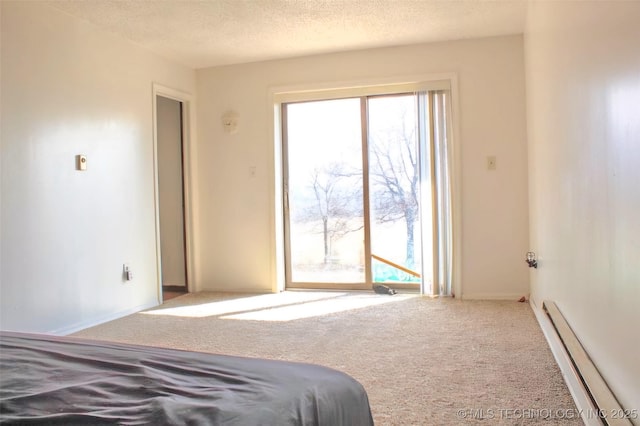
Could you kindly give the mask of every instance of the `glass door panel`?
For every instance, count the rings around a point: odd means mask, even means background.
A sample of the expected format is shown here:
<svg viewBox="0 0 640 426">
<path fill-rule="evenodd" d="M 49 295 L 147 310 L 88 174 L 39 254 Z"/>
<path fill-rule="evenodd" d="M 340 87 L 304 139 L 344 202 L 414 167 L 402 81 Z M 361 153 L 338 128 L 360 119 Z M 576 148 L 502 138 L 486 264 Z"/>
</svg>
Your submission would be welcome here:
<svg viewBox="0 0 640 426">
<path fill-rule="evenodd" d="M 286 104 L 284 112 L 286 127 L 286 188 L 288 207 L 288 260 L 287 265 L 288 283 L 365 284 L 363 173 L 361 114 L 360 98 Z"/>
<path fill-rule="evenodd" d="M 372 265 L 372 281 L 378 283 L 408 284 L 417 288 L 421 280 L 421 272 L 422 266 L 420 212 L 420 174 L 417 95 L 413 94 L 373 97 L 368 97 L 368 145 L 370 225 Z"/>
</svg>

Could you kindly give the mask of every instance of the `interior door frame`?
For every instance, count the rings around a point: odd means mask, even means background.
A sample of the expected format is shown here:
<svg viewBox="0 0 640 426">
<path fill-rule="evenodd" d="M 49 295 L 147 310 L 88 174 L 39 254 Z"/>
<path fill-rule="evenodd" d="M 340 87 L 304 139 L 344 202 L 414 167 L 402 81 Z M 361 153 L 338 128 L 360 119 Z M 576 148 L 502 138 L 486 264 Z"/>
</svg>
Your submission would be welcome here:
<svg viewBox="0 0 640 426">
<path fill-rule="evenodd" d="M 182 168 L 183 180 L 185 257 L 186 285 L 187 292 L 197 291 L 194 279 L 195 275 L 193 229 L 193 203 L 192 178 L 194 170 L 193 151 L 194 146 L 193 133 L 195 126 L 195 103 L 194 98 L 191 94 L 156 83 L 152 84 L 153 148 L 154 188 L 155 230 L 157 291 L 158 303 L 163 303 L 162 272 L 162 266 L 160 236 L 159 180 L 157 118 L 157 97 L 159 96 L 181 102 L 182 128 Z"/>
</svg>

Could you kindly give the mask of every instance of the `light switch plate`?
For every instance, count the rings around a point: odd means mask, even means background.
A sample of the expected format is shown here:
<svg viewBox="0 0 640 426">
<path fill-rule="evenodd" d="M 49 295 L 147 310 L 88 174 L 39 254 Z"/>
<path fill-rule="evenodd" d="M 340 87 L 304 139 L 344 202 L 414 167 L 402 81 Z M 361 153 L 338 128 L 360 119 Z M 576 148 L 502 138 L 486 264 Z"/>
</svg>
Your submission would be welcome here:
<svg viewBox="0 0 640 426">
<path fill-rule="evenodd" d="M 76 170 L 82 171 L 86 171 L 87 167 L 87 159 L 85 155 L 76 155 Z"/>
<path fill-rule="evenodd" d="M 490 170 L 496 170 L 496 156 L 488 156 L 487 159 L 487 169 Z"/>
</svg>

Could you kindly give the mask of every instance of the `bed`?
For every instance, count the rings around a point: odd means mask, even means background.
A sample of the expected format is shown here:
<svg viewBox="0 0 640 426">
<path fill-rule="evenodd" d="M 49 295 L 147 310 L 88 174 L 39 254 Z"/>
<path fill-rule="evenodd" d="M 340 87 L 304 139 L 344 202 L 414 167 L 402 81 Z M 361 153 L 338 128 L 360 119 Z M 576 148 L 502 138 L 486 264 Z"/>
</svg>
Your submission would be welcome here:
<svg viewBox="0 0 640 426">
<path fill-rule="evenodd" d="M 76 338 L 1 332 L 0 340 L 0 424 L 96 425 L 143 425 L 303 425 L 373 425 L 367 394 L 361 384 L 347 374 L 317 365 L 231 356 L 86 340 Z"/>
</svg>

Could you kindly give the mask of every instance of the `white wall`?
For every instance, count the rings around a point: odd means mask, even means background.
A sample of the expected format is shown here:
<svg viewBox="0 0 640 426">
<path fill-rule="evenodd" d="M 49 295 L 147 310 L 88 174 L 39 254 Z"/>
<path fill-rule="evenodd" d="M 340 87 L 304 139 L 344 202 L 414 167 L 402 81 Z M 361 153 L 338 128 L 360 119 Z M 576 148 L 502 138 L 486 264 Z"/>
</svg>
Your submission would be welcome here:
<svg viewBox="0 0 640 426">
<path fill-rule="evenodd" d="M 198 70 L 199 120 L 199 184 L 201 188 L 199 217 L 204 218 L 198 231 L 200 255 L 199 289 L 269 291 L 276 285 L 273 205 L 273 143 L 269 91 L 273 87 L 364 80 L 401 78 L 408 75 L 457 72 L 459 84 L 459 112 L 462 171 L 462 276 L 464 297 L 512 298 L 528 294 L 529 284 L 524 255 L 528 248 L 528 212 L 523 40 L 520 36 L 507 37 L 351 52 Z M 224 134 L 219 118 L 228 110 L 235 110 L 239 115 L 238 134 Z M 487 155 L 496 155 L 498 167 L 494 173 L 486 170 Z M 256 177 L 252 179 L 250 169 L 256 166 Z"/>
<path fill-rule="evenodd" d="M 525 45 L 526 61 L 529 145 L 531 244 L 541 257 L 539 269 L 531 272 L 533 302 L 539 307 L 545 299 L 555 301 L 601 373 L 625 408 L 640 409 L 640 308 L 640 25 L 640 2 L 536 2 L 531 6 Z"/>
<path fill-rule="evenodd" d="M 2 112 L 1 305 L 0 328 L 5 329 L 47 332 L 65 332 L 158 303 L 154 212 L 152 82 L 194 93 L 195 71 L 171 63 L 127 42 L 97 30 L 92 26 L 39 3 L 2 1 L 2 37 L 1 104 Z M 75 171 L 75 154 L 85 154 L 88 158 L 88 171 Z M 122 264 L 129 263 L 134 273 L 134 281 L 126 283 L 122 281 Z"/>
</svg>

